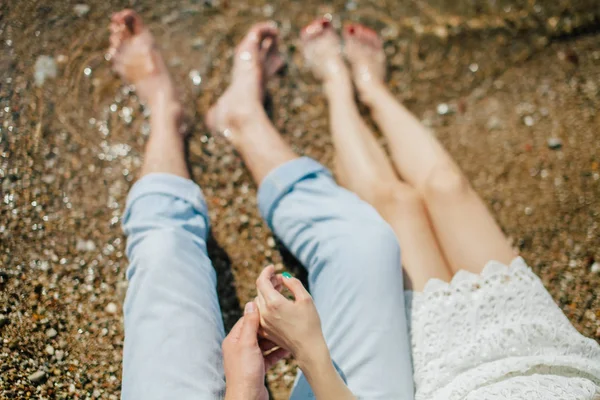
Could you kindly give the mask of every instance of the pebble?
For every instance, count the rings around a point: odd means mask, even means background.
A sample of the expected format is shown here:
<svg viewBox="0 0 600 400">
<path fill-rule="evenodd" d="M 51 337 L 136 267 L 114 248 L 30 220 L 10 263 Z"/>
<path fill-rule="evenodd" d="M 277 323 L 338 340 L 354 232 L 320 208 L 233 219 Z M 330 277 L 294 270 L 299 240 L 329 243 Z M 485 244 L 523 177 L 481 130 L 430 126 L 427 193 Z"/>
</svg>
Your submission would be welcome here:
<svg viewBox="0 0 600 400">
<path fill-rule="evenodd" d="M 41 370 L 38 371 L 28 376 L 29 381 L 30 381 L 34 384 L 38 384 L 43 382 L 45 380 L 46 376 L 46 372 Z"/>
<path fill-rule="evenodd" d="M 500 129 L 502 126 L 502 122 L 500 118 L 496 116 L 491 116 L 488 120 L 486 124 L 486 126 L 489 131 L 496 130 Z"/>
<path fill-rule="evenodd" d="M 206 41 L 204 37 L 198 37 L 194 39 L 193 39 L 191 43 L 191 44 L 194 49 L 198 49 L 202 48 L 205 44 Z"/>
<path fill-rule="evenodd" d="M 86 4 L 76 4 L 73 8 L 73 10 L 78 17 L 82 17 L 88 14 L 90 10 L 90 6 Z"/>
<path fill-rule="evenodd" d="M 357 4 L 354 0 L 348 0 L 345 5 L 345 9 L 349 11 L 353 11 L 357 9 L 358 5 Z"/>
<path fill-rule="evenodd" d="M 57 74 L 57 66 L 53 57 L 42 55 L 37 58 L 34 68 L 34 76 L 35 84 L 39 87 L 43 86 L 47 78 L 56 78 Z"/>
<path fill-rule="evenodd" d="M 117 298 L 122 302 L 125 298 L 128 286 L 128 282 L 126 281 L 119 281 L 116 285 L 116 292 Z"/>
<path fill-rule="evenodd" d="M 46 335 L 48 338 L 52 338 L 56 337 L 58 333 L 54 328 L 51 328 L 46 331 Z"/>
<path fill-rule="evenodd" d="M 51 345 L 47 345 L 45 348 L 45 352 L 49 355 L 54 355 L 55 351 L 54 347 Z"/>
<path fill-rule="evenodd" d="M 437 107 L 437 113 L 440 115 L 446 115 L 450 113 L 451 111 L 449 105 L 445 103 L 439 103 Z"/>
<path fill-rule="evenodd" d="M 276 243 L 273 237 L 269 237 L 267 240 L 267 245 L 272 248 L 275 247 Z"/>
<path fill-rule="evenodd" d="M 177 67 L 182 65 L 183 63 L 182 59 L 179 57 L 175 56 L 171 58 L 170 58 L 168 63 L 170 67 Z"/>
<path fill-rule="evenodd" d="M 88 252 L 95 251 L 96 247 L 95 243 L 91 240 L 84 240 L 80 238 L 77 241 L 76 247 L 76 251 L 83 252 Z"/>
<path fill-rule="evenodd" d="M 165 25 L 171 24 L 179 19 L 179 12 L 176 10 L 169 14 L 165 15 L 161 18 L 161 23 Z"/>
<path fill-rule="evenodd" d="M 273 16 L 274 12 L 274 7 L 270 4 L 266 4 L 262 9 L 264 17 L 269 18 L 270 18 Z"/>
<path fill-rule="evenodd" d="M 598 262 L 594 262 L 591 266 L 591 272 L 595 273 L 599 273 L 600 271 L 600 263 Z"/>
<path fill-rule="evenodd" d="M 56 177 L 57 176 L 49 174 L 47 175 L 43 175 L 41 179 L 44 183 L 48 184 L 52 184 L 55 181 Z"/>
<path fill-rule="evenodd" d="M 297 108 L 301 107 L 305 104 L 304 99 L 298 96 L 293 99 L 291 103 L 292 107 Z"/>
<path fill-rule="evenodd" d="M 3 314 L 0 314 L 0 328 L 6 325 L 10 322 L 7 316 Z"/>
<path fill-rule="evenodd" d="M 585 311 L 584 316 L 586 318 L 592 321 L 596 321 L 597 318 L 594 312 L 593 311 L 588 309 L 588 310 Z"/>
<path fill-rule="evenodd" d="M 192 83 L 196 86 L 200 85 L 202 81 L 202 78 L 198 70 L 191 70 L 188 75 L 189 75 L 189 77 L 192 81 Z"/>
<path fill-rule="evenodd" d="M 116 313 L 118 309 L 116 304 L 112 302 L 111 302 L 106 305 L 105 310 L 107 313 L 114 314 Z"/>
<path fill-rule="evenodd" d="M 55 352 L 55 356 L 57 360 L 58 361 L 62 361 L 64 358 L 64 354 L 66 353 L 62 350 L 58 350 Z"/>
<path fill-rule="evenodd" d="M 523 118 L 523 122 L 526 126 L 530 127 L 534 125 L 534 121 L 535 122 L 533 117 L 529 115 L 528 115 Z"/>
<path fill-rule="evenodd" d="M 563 145 L 562 140 L 559 138 L 549 138 L 547 141 L 547 145 L 550 149 L 555 150 L 561 149 Z"/>
</svg>

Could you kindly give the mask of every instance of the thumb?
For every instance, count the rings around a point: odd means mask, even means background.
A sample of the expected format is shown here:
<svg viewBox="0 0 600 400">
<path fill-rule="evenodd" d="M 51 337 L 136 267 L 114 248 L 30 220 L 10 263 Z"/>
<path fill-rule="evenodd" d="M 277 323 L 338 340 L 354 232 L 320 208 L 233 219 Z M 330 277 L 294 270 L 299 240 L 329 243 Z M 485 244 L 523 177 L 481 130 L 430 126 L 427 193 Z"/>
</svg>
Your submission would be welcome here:
<svg viewBox="0 0 600 400">
<path fill-rule="evenodd" d="M 260 323 L 260 318 L 258 310 L 256 305 L 253 301 L 246 303 L 244 311 L 243 324 L 240 335 L 240 340 L 249 343 L 254 343 L 258 344 L 258 331 Z"/>
</svg>

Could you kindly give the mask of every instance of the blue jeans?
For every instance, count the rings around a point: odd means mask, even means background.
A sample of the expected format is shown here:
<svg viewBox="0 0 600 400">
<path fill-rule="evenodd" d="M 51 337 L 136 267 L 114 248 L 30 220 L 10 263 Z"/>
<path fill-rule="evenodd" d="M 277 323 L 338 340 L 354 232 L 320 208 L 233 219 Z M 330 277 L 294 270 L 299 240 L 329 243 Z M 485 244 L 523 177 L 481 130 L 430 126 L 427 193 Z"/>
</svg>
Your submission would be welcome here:
<svg viewBox="0 0 600 400">
<path fill-rule="evenodd" d="M 400 262 L 400 251 L 395 235 L 374 209 L 352 193 L 336 185 L 328 171 L 320 164 L 310 158 L 300 158 L 282 165 L 267 176 L 259 188 L 258 199 L 260 211 L 273 231 L 308 271 L 310 290 L 321 318 L 324 334 L 333 358 L 354 394 L 361 399 L 403 400 L 413 398 L 413 383 Z M 221 343 L 225 335 L 216 289 L 216 275 L 206 251 L 206 238 L 209 227 L 207 207 L 199 187 L 190 180 L 167 174 L 150 174 L 138 181 L 130 192 L 124 217 L 124 229 L 127 236 L 127 254 L 130 261 L 127 276 L 130 283 L 125 303 L 125 339 L 123 369 L 122 398 L 128 400 L 179 399 L 217 399 L 223 396 L 225 383 L 222 364 Z M 292 399 L 315 398 L 300 373 L 292 393 Z"/>
</svg>

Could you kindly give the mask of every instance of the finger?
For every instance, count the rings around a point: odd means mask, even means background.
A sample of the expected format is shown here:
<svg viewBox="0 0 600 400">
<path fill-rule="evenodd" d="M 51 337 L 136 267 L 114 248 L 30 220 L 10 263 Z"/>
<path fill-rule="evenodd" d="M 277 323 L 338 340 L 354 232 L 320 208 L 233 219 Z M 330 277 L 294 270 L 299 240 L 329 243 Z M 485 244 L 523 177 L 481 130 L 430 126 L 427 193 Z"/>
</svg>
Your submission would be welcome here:
<svg viewBox="0 0 600 400">
<path fill-rule="evenodd" d="M 254 300 L 255 304 L 257 304 L 260 317 L 260 323 L 261 325 L 258 330 L 258 336 L 265 339 L 270 339 L 270 337 L 263 327 L 266 322 L 263 317 L 264 313 L 266 309 L 266 304 L 259 292 L 258 294 Z"/>
<path fill-rule="evenodd" d="M 294 297 L 296 301 L 311 298 L 310 294 L 308 292 L 304 287 L 300 280 L 291 276 L 289 273 L 285 272 L 282 274 L 283 278 L 283 285 L 290 290 Z"/>
<path fill-rule="evenodd" d="M 279 361 L 284 358 L 288 357 L 291 353 L 285 349 L 281 348 L 278 349 L 270 353 L 264 357 L 265 367 L 266 371 L 272 367 Z"/>
<path fill-rule="evenodd" d="M 241 328 L 240 339 L 247 343 L 258 344 L 258 331 L 260 324 L 260 318 L 258 309 L 256 304 L 252 301 L 246 304 L 245 307 L 243 320 L 243 325 Z"/>
<path fill-rule="evenodd" d="M 257 287 L 258 291 L 263 297 L 266 303 L 268 304 L 283 300 L 285 299 L 274 287 L 271 281 L 271 277 L 273 276 L 275 271 L 273 266 L 271 265 L 265 268 L 261 273 L 258 278 L 256 282 Z"/>
<path fill-rule="evenodd" d="M 234 344 L 232 343 L 237 343 L 240 339 L 240 333 L 242 329 L 242 325 L 244 324 L 244 317 L 243 317 L 238 320 L 225 338 L 221 344 L 223 348 L 229 347 L 229 343 Z"/>
<path fill-rule="evenodd" d="M 240 333 L 242 332 L 242 327 L 244 324 L 244 317 L 243 317 L 239 319 L 238 320 L 233 327 L 229 332 L 229 335 L 233 341 L 237 342 L 238 341 L 240 337 Z"/>
<path fill-rule="evenodd" d="M 255 303 L 258 307 L 259 313 L 261 316 L 261 320 L 262 318 L 262 314 L 266 309 L 266 302 L 264 298 L 260 292 L 258 292 L 257 295 L 254 300 Z"/>
<path fill-rule="evenodd" d="M 283 279 L 281 275 L 279 274 L 275 274 L 271 277 L 271 281 L 275 289 L 276 290 L 281 293 L 282 290 L 284 286 L 283 285 Z"/>
<path fill-rule="evenodd" d="M 271 350 L 276 347 L 277 347 L 277 344 L 268 339 L 263 338 L 259 338 L 258 342 L 260 348 L 263 353 Z"/>
</svg>

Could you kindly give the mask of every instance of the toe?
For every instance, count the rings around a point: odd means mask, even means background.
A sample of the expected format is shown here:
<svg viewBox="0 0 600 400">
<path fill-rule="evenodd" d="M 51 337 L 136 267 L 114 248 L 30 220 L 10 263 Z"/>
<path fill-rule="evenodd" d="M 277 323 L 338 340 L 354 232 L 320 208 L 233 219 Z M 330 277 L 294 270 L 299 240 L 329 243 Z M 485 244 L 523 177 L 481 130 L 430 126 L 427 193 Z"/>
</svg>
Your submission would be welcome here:
<svg viewBox="0 0 600 400">
<path fill-rule="evenodd" d="M 363 42 L 373 47 L 381 47 L 381 41 L 376 31 L 370 28 L 363 25 L 357 24 L 355 26 L 356 36 Z"/>
<path fill-rule="evenodd" d="M 129 14 L 132 10 L 128 9 L 124 9 L 120 11 L 113 14 L 111 18 L 111 21 L 117 24 L 123 24 L 125 16 Z"/>
<path fill-rule="evenodd" d="M 239 55 L 245 52 L 249 52 L 252 56 L 256 57 L 260 55 L 259 53 L 263 52 L 262 56 L 267 54 L 269 48 L 276 42 L 278 31 L 276 25 L 272 22 L 268 21 L 269 22 L 262 22 L 254 25 L 240 43 L 235 51 Z"/>
<path fill-rule="evenodd" d="M 280 54 L 274 54 L 268 56 L 265 63 L 265 71 L 267 77 L 271 77 L 278 73 L 281 69 L 285 66 L 286 62 Z"/>
<path fill-rule="evenodd" d="M 326 31 L 332 30 L 331 23 L 329 19 L 322 17 L 324 18 L 319 18 L 315 20 L 311 23 L 303 28 L 301 32 L 301 36 L 302 40 L 310 40 L 320 35 Z"/>
<path fill-rule="evenodd" d="M 342 34 L 345 42 L 348 43 L 352 43 L 356 38 L 356 26 L 353 24 L 349 24 L 344 27 Z"/>
<path fill-rule="evenodd" d="M 348 36 L 351 37 L 355 35 L 356 33 L 356 25 L 354 24 L 349 24 L 345 26 L 343 32 L 344 36 Z"/>
<path fill-rule="evenodd" d="M 111 19 L 111 29 L 115 28 L 113 29 L 125 31 L 129 34 L 134 35 L 140 33 L 143 29 L 143 24 L 140 16 L 134 11 L 130 9 L 125 9 L 121 11 L 114 14 Z"/>
<path fill-rule="evenodd" d="M 130 33 L 134 35 L 139 34 L 144 28 L 141 18 L 137 13 L 132 10 L 125 10 L 123 20 L 124 18 L 124 23 Z"/>
<path fill-rule="evenodd" d="M 284 59 L 282 58 L 278 48 L 278 40 L 277 36 L 265 38 L 262 43 L 262 50 L 264 53 L 264 57 L 263 57 L 266 76 L 270 77 L 276 74 L 280 70 L 284 67 L 285 63 Z"/>
</svg>

